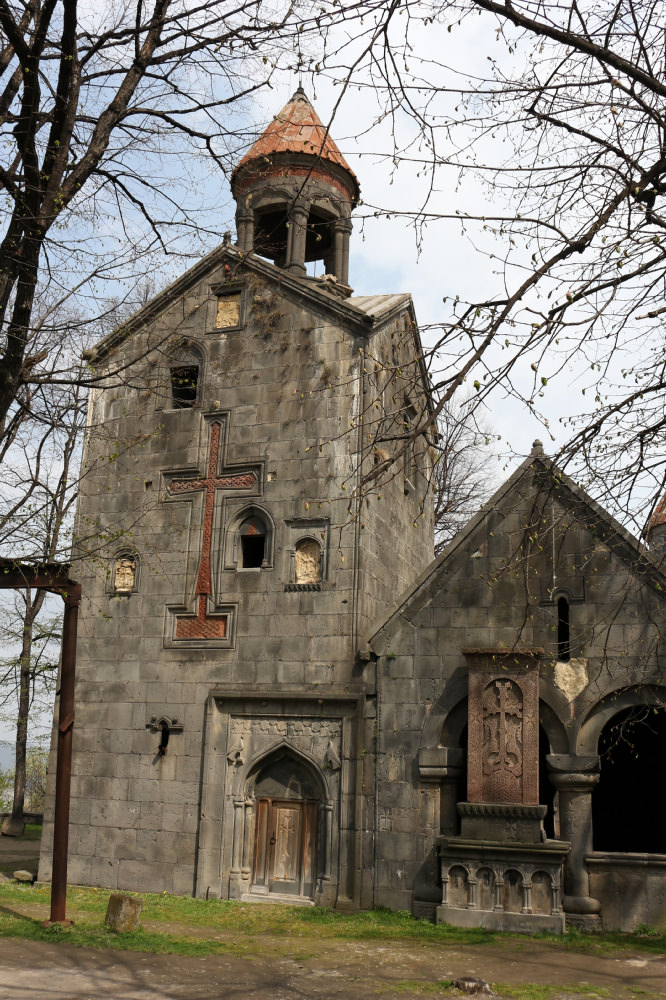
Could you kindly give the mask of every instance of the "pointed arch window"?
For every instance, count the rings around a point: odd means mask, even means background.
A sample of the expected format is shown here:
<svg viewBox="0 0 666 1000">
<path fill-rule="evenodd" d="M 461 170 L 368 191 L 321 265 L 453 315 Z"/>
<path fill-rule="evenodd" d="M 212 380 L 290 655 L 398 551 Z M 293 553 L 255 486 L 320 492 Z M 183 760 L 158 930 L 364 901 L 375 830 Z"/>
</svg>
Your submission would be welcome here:
<svg viewBox="0 0 666 1000">
<path fill-rule="evenodd" d="M 264 564 L 266 557 L 267 533 L 264 519 L 254 514 L 241 522 L 239 531 L 241 547 L 241 568 L 245 569 L 254 568 L 261 568 Z"/>
<path fill-rule="evenodd" d="M 570 607 L 569 602 L 566 596 L 560 595 L 557 601 L 557 650 L 558 660 L 562 662 L 568 662 L 570 659 Z"/>
<path fill-rule="evenodd" d="M 252 505 L 241 508 L 230 519 L 226 534 L 224 567 L 228 570 L 262 570 L 271 569 L 273 564 L 273 551 L 275 530 L 272 518 L 264 509 Z"/>
<path fill-rule="evenodd" d="M 192 409 L 201 403 L 204 361 L 203 354 L 197 345 L 189 341 L 181 340 L 170 345 L 167 354 L 165 380 L 166 407 L 172 409 Z"/>
</svg>

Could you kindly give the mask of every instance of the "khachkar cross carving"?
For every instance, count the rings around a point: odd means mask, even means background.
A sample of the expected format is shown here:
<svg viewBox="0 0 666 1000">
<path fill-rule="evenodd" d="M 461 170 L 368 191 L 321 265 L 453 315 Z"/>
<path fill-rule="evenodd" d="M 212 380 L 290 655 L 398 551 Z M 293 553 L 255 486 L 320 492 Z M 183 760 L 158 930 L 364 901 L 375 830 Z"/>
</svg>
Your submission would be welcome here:
<svg viewBox="0 0 666 1000">
<path fill-rule="evenodd" d="M 523 705 L 522 693 L 518 685 L 508 679 L 496 679 L 487 685 L 483 693 L 483 731 L 484 735 L 482 755 L 483 769 L 483 801 L 518 802 L 522 800 L 522 786 L 523 756 L 522 741 Z"/>
<path fill-rule="evenodd" d="M 538 781 L 539 693 L 539 660 L 544 651 L 540 649 L 463 649 L 468 665 L 469 691 L 468 712 L 468 802 L 538 805 L 539 799 Z"/>
<path fill-rule="evenodd" d="M 175 639 L 193 639 L 197 640 L 224 639 L 228 636 L 228 613 L 209 614 L 208 603 L 213 597 L 211 574 L 211 553 L 216 490 L 256 492 L 259 480 L 256 471 L 245 471 L 227 475 L 218 473 L 220 458 L 221 422 L 215 422 L 211 424 L 207 472 L 205 477 L 175 478 L 167 485 L 167 495 L 171 498 L 187 498 L 204 491 L 203 526 L 199 564 L 195 589 L 197 604 L 197 614 L 180 614 L 176 615 Z"/>
</svg>

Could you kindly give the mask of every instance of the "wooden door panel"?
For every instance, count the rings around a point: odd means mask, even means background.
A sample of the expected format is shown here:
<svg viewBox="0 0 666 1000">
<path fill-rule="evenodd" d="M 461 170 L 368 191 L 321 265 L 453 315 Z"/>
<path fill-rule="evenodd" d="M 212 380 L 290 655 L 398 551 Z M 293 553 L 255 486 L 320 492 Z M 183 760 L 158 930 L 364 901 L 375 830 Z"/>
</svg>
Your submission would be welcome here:
<svg viewBox="0 0 666 1000">
<path fill-rule="evenodd" d="M 273 804 L 273 831 L 272 835 L 275 839 L 273 854 L 273 878 L 274 882 L 300 884 L 301 852 L 301 834 L 303 807 L 301 803 L 287 805 L 281 804 Z"/>
<path fill-rule="evenodd" d="M 256 837 L 255 842 L 253 884 L 259 892 L 272 892 L 313 898 L 314 894 L 317 865 L 316 858 L 318 804 L 301 800 L 287 801 L 260 799 L 257 803 Z"/>
</svg>

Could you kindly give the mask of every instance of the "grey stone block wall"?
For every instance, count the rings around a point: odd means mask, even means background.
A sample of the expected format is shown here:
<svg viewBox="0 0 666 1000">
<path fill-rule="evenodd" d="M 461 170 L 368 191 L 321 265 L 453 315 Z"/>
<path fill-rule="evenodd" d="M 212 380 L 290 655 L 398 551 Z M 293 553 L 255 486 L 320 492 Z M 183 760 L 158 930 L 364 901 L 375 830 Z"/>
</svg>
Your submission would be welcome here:
<svg viewBox="0 0 666 1000">
<path fill-rule="evenodd" d="M 370 642 L 377 656 L 378 718 L 377 767 L 378 824 L 376 858 L 377 902 L 400 907 L 410 890 L 415 912 L 432 915 L 432 901 L 441 889 L 439 875 L 433 863 L 433 831 L 460 829 L 455 804 L 464 792 L 464 773 L 441 766 L 438 779 L 419 767 L 419 753 L 428 753 L 445 762 L 446 748 L 466 750 L 462 737 L 467 718 L 467 667 L 464 648 L 543 647 L 540 675 L 541 720 L 551 742 L 548 753 L 596 754 L 599 725 L 594 723 L 595 713 L 622 695 L 632 704 L 658 704 L 664 681 L 664 664 L 659 654 L 665 601 L 653 569 L 640 572 L 640 545 L 624 536 L 590 500 L 552 484 L 543 495 L 527 463 L 491 504 L 430 568 Z M 660 910 L 663 878 L 657 861 L 629 866 L 599 858 L 592 866 L 590 895 L 600 897 L 604 926 L 627 929 Z M 564 592 L 570 597 L 571 660 L 558 664 L 556 594 Z M 623 922 L 617 915 L 624 875 L 631 870 L 637 904 Z M 571 849 L 578 869 L 565 877 L 565 905 L 568 879 L 589 879 L 581 866 L 585 848 Z"/>
<path fill-rule="evenodd" d="M 432 523 L 424 517 L 414 529 L 419 503 L 405 492 L 401 475 L 387 487 L 385 500 L 365 505 L 351 519 L 346 508 L 372 455 L 358 456 L 359 436 L 350 430 L 364 408 L 367 378 L 359 358 L 359 346 L 379 356 L 395 331 L 396 317 L 374 322 L 352 307 L 259 261 L 244 269 L 232 251 L 229 259 L 244 290 L 244 320 L 237 329 L 215 330 L 211 324 L 217 287 L 225 285 L 227 259 L 218 255 L 180 295 L 169 298 L 112 349 L 109 371 L 123 358 L 129 363 L 126 378 L 111 378 L 108 388 L 93 391 L 77 525 L 79 544 L 77 575 L 84 587 L 79 632 L 70 841 L 70 880 L 112 888 L 182 892 L 230 892 L 234 813 L 233 795 L 209 784 L 210 771 L 227 776 L 227 738 L 209 724 L 219 710 L 211 692 L 230 689 L 254 699 L 252 712 L 260 718 L 262 693 L 281 699 L 295 720 L 300 715 L 292 697 L 355 698 L 375 695 L 355 660 L 360 638 L 432 556 Z M 340 778 L 332 793 L 333 829 L 331 872 L 317 893 L 328 903 L 371 905 L 373 877 L 366 872 L 374 822 L 374 734 L 374 724 L 356 709 L 348 747 L 339 749 Z M 211 572 L 215 603 L 231 610 L 233 627 L 227 642 L 175 642 L 173 610 L 196 612 L 195 586 L 200 558 L 204 506 L 202 494 L 167 496 L 170 477 L 189 478 L 205 473 L 213 420 L 222 425 L 220 466 L 224 474 L 256 469 L 258 488 L 244 492 L 217 491 L 212 527 Z M 172 409 L 168 379 L 170 351 L 185 338 L 195 345 L 204 359 L 196 407 Z M 263 512 L 273 531 L 266 568 L 238 569 L 235 524 L 246 507 Z M 289 589 L 294 540 L 309 531 L 321 540 L 325 570 L 318 590 L 306 592 Z M 139 561 L 136 590 L 128 595 L 113 592 L 114 558 L 127 548 Z M 164 757 L 158 754 L 159 737 L 151 718 L 178 719 Z M 51 864 L 46 845 L 39 874 L 48 879 Z M 312 760 L 323 768 L 326 747 L 319 747 Z M 45 845 L 52 811 L 50 786 Z M 260 302 L 271 300 L 270 317 Z"/>
</svg>

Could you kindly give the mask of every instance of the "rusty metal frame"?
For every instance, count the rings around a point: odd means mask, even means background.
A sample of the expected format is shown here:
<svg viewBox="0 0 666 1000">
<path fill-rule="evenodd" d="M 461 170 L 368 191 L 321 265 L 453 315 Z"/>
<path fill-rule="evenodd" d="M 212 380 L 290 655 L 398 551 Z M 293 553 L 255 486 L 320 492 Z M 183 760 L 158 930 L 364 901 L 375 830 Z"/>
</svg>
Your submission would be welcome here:
<svg viewBox="0 0 666 1000">
<path fill-rule="evenodd" d="M 27 587 L 49 591 L 60 596 L 65 604 L 61 653 L 60 690 L 56 775 L 50 923 L 66 923 L 66 897 L 72 745 L 75 710 L 74 696 L 78 610 L 81 598 L 81 585 L 69 577 L 69 564 L 52 564 L 32 565 L 0 557 L 0 589 L 22 589 Z"/>
</svg>

